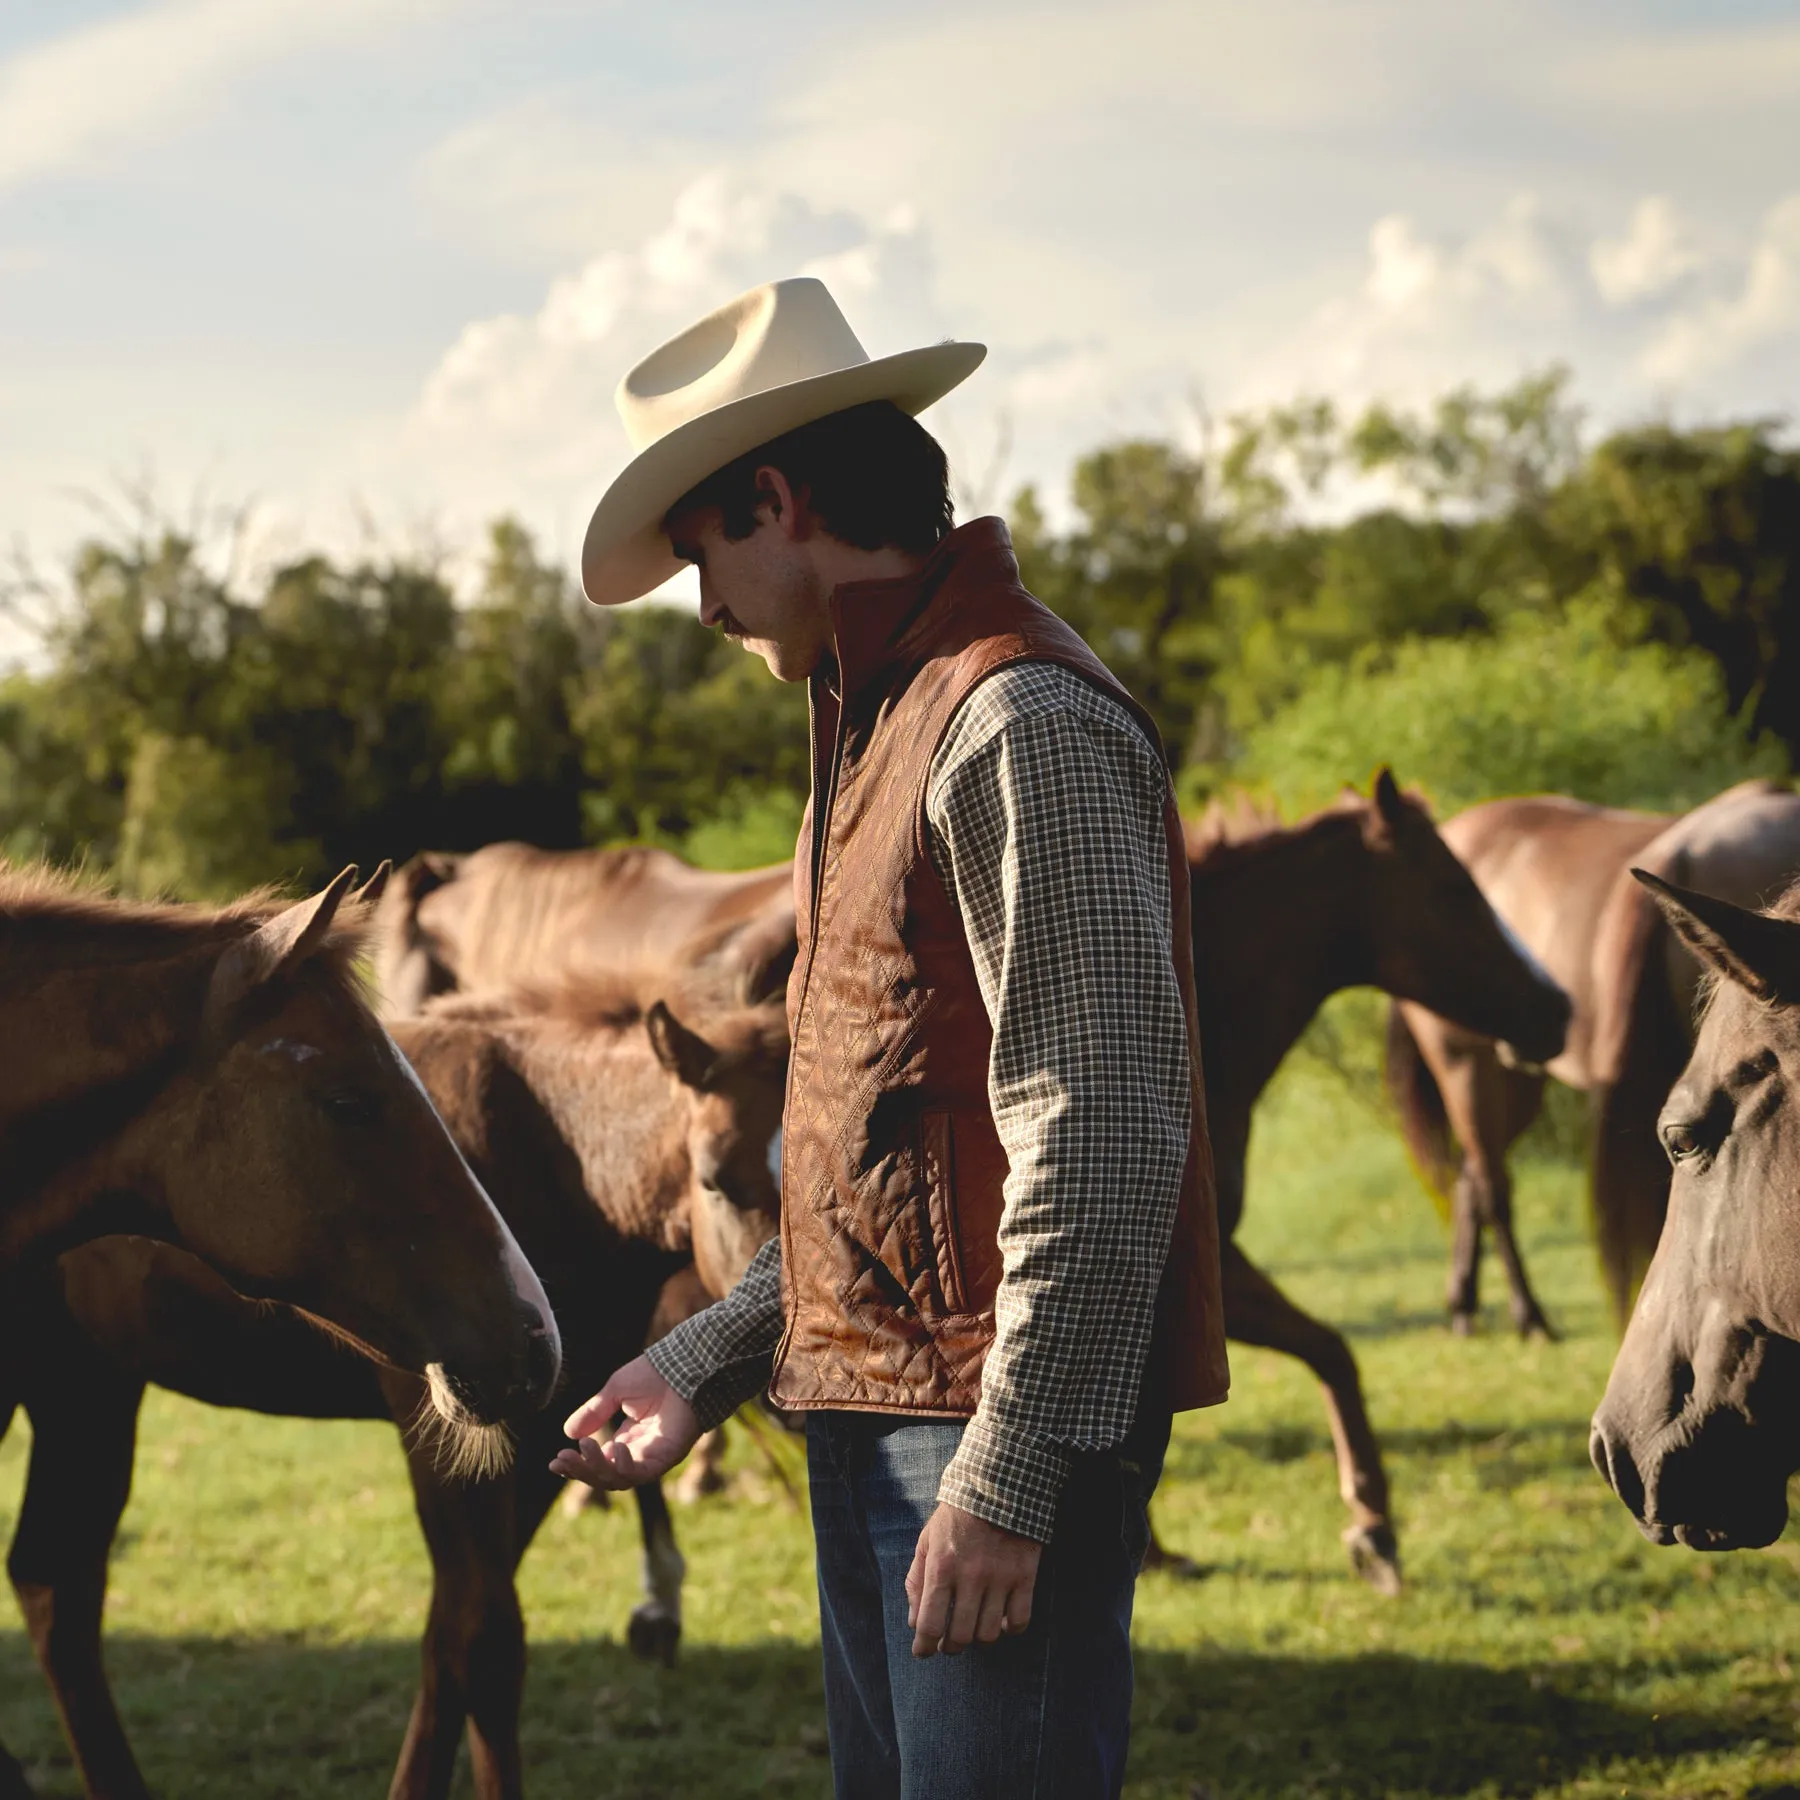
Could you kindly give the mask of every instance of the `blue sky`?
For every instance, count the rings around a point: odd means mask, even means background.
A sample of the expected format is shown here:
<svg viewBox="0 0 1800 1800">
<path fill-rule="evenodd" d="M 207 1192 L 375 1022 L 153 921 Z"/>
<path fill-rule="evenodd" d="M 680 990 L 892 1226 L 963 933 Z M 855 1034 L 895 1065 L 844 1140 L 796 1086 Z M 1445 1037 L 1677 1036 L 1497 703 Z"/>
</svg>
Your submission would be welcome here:
<svg viewBox="0 0 1800 1800">
<path fill-rule="evenodd" d="M 753 281 L 818 268 L 875 352 L 954 333 L 990 342 L 991 363 L 937 418 L 972 498 L 998 499 L 1025 477 L 1056 491 L 1078 449 L 1119 432 L 1193 433 L 1196 418 L 1308 390 L 1418 398 L 1461 379 L 1493 383 L 1560 356 L 1600 418 L 1800 410 L 1800 7 L 1789 3 L 1458 6 L 1450 0 L 1132 0 L 950 4 L 613 5 L 600 0 L 28 0 L 0 10 L 0 533 L 57 556 L 87 519 L 74 494 L 148 468 L 167 499 L 255 496 L 266 553 L 375 532 L 465 545 L 504 507 L 572 558 L 588 508 L 624 455 L 608 396 L 622 369 L 682 323 Z"/>
</svg>

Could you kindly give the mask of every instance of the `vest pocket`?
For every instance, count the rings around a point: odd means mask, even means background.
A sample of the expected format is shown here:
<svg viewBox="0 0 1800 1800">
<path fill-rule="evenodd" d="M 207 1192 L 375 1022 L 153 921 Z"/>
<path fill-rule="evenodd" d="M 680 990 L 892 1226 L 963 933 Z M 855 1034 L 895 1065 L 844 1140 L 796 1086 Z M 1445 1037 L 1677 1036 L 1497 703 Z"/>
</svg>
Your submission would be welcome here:
<svg viewBox="0 0 1800 1800">
<path fill-rule="evenodd" d="M 952 1115 L 945 1111 L 923 1112 L 920 1123 L 920 1150 L 939 1297 L 944 1314 L 954 1316 L 967 1311 L 954 1183 L 954 1145 Z"/>
</svg>

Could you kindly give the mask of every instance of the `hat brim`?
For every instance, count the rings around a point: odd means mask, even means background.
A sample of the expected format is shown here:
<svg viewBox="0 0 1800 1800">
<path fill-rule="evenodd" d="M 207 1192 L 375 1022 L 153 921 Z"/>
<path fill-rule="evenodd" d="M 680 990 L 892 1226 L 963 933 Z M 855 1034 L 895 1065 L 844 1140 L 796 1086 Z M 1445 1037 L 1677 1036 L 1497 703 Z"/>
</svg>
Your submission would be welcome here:
<svg viewBox="0 0 1800 1800">
<path fill-rule="evenodd" d="M 984 344 L 947 341 L 772 388 L 729 403 L 675 428 L 639 453 L 613 481 L 592 514 L 584 542 L 581 568 L 583 592 L 596 605 L 616 605 L 648 594 L 684 566 L 673 553 L 662 527 L 667 510 L 690 488 L 756 446 L 834 412 L 883 398 L 916 416 L 970 376 L 987 354 Z"/>
</svg>

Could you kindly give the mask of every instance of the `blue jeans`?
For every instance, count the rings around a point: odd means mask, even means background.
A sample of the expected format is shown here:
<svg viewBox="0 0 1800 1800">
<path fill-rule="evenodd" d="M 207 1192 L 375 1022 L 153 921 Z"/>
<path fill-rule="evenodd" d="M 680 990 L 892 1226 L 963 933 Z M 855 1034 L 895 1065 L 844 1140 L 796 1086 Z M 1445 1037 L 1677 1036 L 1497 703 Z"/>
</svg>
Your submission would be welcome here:
<svg viewBox="0 0 1800 1800">
<path fill-rule="evenodd" d="M 938 1483 L 961 1438 L 962 1422 L 819 1410 L 807 1416 L 809 1475 L 817 1554 L 828 1731 L 837 1800 L 1104 1800 L 1121 1792 L 1128 1743 L 1132 1682 L 1130 1627 L 1135 1577 L 1148 1541 L 1147 1505 L 1166 1452 L 1169 1417 L 1143 1419 L 1117 1453 L 1077 1457 L 1041 1562 L 1028 1631 L 954 1656 L 914 1659 L 904 1583 L 920 1532 L 935 1506 Z"/>
</svg>

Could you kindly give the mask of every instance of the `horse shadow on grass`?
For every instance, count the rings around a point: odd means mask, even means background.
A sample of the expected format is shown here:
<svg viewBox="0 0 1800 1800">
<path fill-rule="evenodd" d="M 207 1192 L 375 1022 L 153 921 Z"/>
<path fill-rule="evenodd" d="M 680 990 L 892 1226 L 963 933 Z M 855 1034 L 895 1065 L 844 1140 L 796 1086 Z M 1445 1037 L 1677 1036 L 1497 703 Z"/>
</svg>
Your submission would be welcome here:
<svg viewBox="0 0 1800 1800">
<path fill-rule="evenodd" d="M 1138 1652 L 1138 1693 L 1127 1795 L 1235 1800 L 1306 1794 L 1363 1797 L 1522 1794 L 1760 1739 L 1773 1750 L 1793 1745 L 1792 1717 L 1735 1718 L 1638 1709 L 1613 1696 L 1618 1669 L 1572 1662 L 1515 1670 L 1389 1654 L 1310 1658 L 1150 1649 Z M 530 1800 L 646 1800 L 691 1795 L 822 1800 L 830 1788 L 816 1647 L 781 1643 L 688 1648 L 674 1671 L 640 1665 L 613 1641 L 534 1646 L 526 1698 L 524 1744 Z M 384 1792 L 413 1695 L 416 1649 L 401 1640 L 334 1646 L 282 1638 L 145 1638 L 119 1632 L 108 1645 L 117 1693 L 153 1791 L 185 1800 L 315 1800 Z M 80 1791 L 23 1638 L 0 1633 L 0 1727 L 44 1800 L 73 1800 Z M 455 1791 L 469 1793 L 466 1767 Z"/>
</svg>

